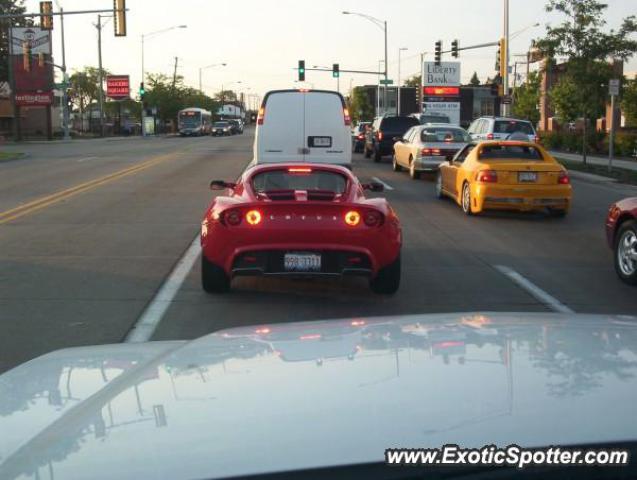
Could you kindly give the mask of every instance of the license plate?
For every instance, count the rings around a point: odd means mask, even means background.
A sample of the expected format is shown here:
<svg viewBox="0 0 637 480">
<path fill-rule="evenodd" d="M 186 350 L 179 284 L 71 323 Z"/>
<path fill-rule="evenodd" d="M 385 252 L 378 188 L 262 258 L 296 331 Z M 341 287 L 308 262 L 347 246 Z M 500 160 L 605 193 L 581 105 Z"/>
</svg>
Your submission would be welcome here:
<svg viewBox="0 0 637 480">
<path fill-rule="evenodd" d="M 328 148 L 332 146 L 332 137 L 326 136 L 313 136 L 309 137 L 309 146 L 311 147 Z"/>
<path fill-rule="evenodd" d="M 297 272 L 317 272 L 321 270 L 321 255 L 306 253 L 286 253 L 284 256 L 284 267 L 286 271 Z"/>
<path fill-rule="evenodd" d="M 522 183 L 536 182 L 537 180 L 537 173 L 535 172 L 519 172 L 518 175 L 518 181 Z"/>
</svg>

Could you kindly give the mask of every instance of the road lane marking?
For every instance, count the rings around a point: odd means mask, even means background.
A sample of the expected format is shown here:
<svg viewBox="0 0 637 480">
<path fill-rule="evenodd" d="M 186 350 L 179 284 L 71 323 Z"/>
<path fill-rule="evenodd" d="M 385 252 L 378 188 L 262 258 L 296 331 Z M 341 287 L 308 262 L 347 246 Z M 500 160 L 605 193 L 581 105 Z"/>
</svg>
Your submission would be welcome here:
<svg viewBox="0 0 637 480">
<path fill-rule="evenodd" d="M 91 156 L 87 157 L 84 157 L 77 160 L 77 162 L 82 162 L 96 159 L 99 157 L 95 156 Z"/>
<path fill-rule="evenodd" d="M 62 201 L 76 195 L 93 189 L 97 187 L 122 178 L 139 172 L 166 160 L 173 157 L 172 153 L 149 159 L 145 162 L 118 171 L 74 186 L 66 189 L 40 198 L 5 211 L 0 212 L 0 225 L 11 221 Z"/>
<path fill-rule="evenodd" d="M 559 313 L 575 313 L 574 311 L 546 292 L 516 271 L 509 267 L 501 265 L 495 265 L 494 268 L 506 276 L 536 299 L 541 303 L 552 310 Z"/>
<path fill-rule="evenodd" d="M 394 190 L 394 188 L 381 180 L 377 177 L 372 177 L 372 181 L 373 180 L 383 185 L 386 190 Z"/>
<path fill-rule="evenodd" d="M 128 334 L 123 342 L 128 343 L 139 343 L 149 341 L 159 324 L 163 316 L 169 307 L 193 266 L 199 255 L 201 250 L 200 243 L 200 237 L 198 233 L 184 254 L 179 260 L 169 275 Z"/>
</svg>

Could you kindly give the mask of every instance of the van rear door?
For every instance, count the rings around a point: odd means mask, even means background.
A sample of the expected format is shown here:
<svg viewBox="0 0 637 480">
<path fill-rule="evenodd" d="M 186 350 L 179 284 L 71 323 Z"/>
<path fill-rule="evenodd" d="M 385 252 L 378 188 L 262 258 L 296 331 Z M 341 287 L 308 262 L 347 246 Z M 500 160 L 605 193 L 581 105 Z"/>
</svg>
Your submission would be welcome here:
<svg viewBox="0 0 637 480">
<path fill-rule="evenodd" d="M 341 95 L 337 92 L 321 91 L 307 91 L 305 95 L 305 131 L 304 146 L 306 147 L 304 159 L 309 162 L 351 165 L 351 147 L 350 126 L 345 124 L 344 107 L 344 102 Z"/>
<path fill-rule="evenodd" d="M 304 132 L 304 93 L 297 91 L 276 91 L 267 95 L 265 100 L 263 124 L 257 126 L 257 135 L 255 139 L 255 155 L 259 163 L 286 162 L 303 160 Z"/>
</svg>

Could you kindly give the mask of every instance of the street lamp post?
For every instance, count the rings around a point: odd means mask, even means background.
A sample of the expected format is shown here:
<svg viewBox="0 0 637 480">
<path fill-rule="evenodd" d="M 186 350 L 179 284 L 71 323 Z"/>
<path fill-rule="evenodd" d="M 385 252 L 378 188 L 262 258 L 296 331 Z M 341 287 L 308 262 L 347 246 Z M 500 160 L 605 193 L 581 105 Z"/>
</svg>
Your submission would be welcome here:
<svg viewBox="0 0 637 480">
<path fill-rule="evenodd" d="M 342 14 L 347 15 L 356 15 L 366 19 L 374 24 L 381 29 L 384 33 L 384 75 L 385 85 L 383 97 L 383 109 L 386 113 L 387 109 L 387 94 L 388 72 L 387 28 L 387 20 L 381 20 L 372 16 L 366 14 L 355 12 L 343 11 Z"/>
<path fill-rule="evenodd" d="M 324 66 L 320 65 L 313 65 L 312 69 L 313 68 L 317 68 L 328 69 L 333 69 L 333 67 Z M 337 78 L 336 76 L 337 84 L 337 90 L 340 94 L 340 74 Z"/>
<path fill-rule="evenodd" d="M 211 68 L 219 66 L 225 66 L 228 64 L 224 63 L 216 63 L 218 64 L 213 64 L 202 67 L 199 68 L 199 89 L 202 93 L 203 92 L 202 83 L 202 71 L 205 69 Z"/>
<path fill-rule="evenodd" d="M 176 29 L 182 29 L 187 28 L 187 25 L 177 25 L 170 27 L 166 28 L 141 35 L 141 81 L 143 84 L 145 77 L 144 48 L 145 38 L 158 35 Z M 143 101 L 141 101 L 141 128 L 142 136 L 146 135 L 144 118 L 145 116 Z"/>
<path fill-rule="evenodd" d="M 409 49 L 405 47 L 398 48 L 398 66 L 397 89 L 397 115 L 401 115 L 401 52 Z"/>
</svg>

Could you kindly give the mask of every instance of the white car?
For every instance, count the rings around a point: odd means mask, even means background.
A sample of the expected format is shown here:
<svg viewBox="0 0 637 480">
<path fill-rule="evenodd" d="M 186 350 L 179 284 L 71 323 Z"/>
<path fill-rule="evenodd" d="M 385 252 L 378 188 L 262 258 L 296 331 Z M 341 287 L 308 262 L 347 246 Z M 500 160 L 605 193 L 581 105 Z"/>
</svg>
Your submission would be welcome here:
<svg viewBox="0 0 637 480">
<path fill-rule="evenodd" d="M 482 117 L 473 121 L 467 131 L 473 140 L 477 141 L 486 140 L 521 140 L 533 142 L 537 142 L 538 138 L 537 134 L 531 122 L 527 120 L 523 120 L 505 117 Z"/>
<path fill-rule="evenodd" d="M 254 163 L 301 162 L 335 164 L 351 168 L 352 155 L 351 148 L 351 120 L 343 98 L 340 93 L 333 91 L 294 89 L 270 91 L 266 94 L 258 114 L 254 146 Z"/>
</svg>

